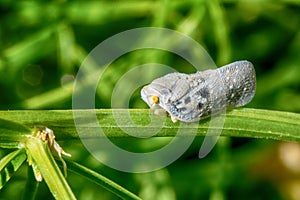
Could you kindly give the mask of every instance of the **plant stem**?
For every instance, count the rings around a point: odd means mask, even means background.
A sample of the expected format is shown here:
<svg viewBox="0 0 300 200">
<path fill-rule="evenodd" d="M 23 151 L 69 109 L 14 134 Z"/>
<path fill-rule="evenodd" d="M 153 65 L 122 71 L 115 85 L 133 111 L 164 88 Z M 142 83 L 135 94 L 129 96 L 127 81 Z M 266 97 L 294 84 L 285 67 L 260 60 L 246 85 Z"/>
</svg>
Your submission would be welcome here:
<svg viewBox="0 0 300 200">
<path fill-rule="evenodd" d="M 27 151 L 27 152 L 30 156 L 39 169 L 49 188 L 51 192 L 56 199 L 76 199 L 71 189 L 65 179 L 63 175 L 57 165 L 47 145 L 40 139 L 33 137 L 28 137 L 25 141 L 25 147 Z"/>
<path fill-rule="evenodd" d="M 107 137 L 131 137 L 128 133 L 141 137 L 149 135 L 149 132 L 153 132 L 158 128 L 163 128 L 154 136 L 159 137 L 175 137 L 180 123 L 172 123 L 169 118 L 165 119 L 164 117 L 150 115 L 153 119 L 157 118 L 162 122 L 161 126 L 154 124 L 150 124 L 149 109 L 121 109 L 117 110 L 107 109 L 99 109 L 97 110 L 49 110 L 33 111 L 29 110 L 19 111 L 0 111 L 0 118 L 17 122 L 30 127 L 38 125 L 44 125 L 52 129 L 56 134 L 56 139 L 60 140 L 79 139 L 73 117 L 73 112 L 76 113 L 76 116 L 84 119 L 84 123 L 80 124 L 80 128 L 84 129 L 84 135 L 80 135 L 81 140 L 83 138 L 104 137 L 98 133 L 100 127 Z M 210 126 L 210 118 L 200 121 L 199 126 L 190 125 L 188 129 L 184 130 L 185 135 L 189 136 L 191 129 L 197 129 L 197 136 L 205 136 L 207 132 L 208 128 L 218 130 L 222 129 L 222 136 L 258 138 L 279 140 L 296 141 L 300 141 L 300 137 L 299 133 L 300 127 L 300 114 L 295 113 L 257 109 L 245 108 L 235 109 L 226 113 L 225 122 L 224 127 Z M 96 126 L 89 121 L 94 111 L 99 122 Z M 127 133 L 123 133 L 125 129 Z"/>
</svg>

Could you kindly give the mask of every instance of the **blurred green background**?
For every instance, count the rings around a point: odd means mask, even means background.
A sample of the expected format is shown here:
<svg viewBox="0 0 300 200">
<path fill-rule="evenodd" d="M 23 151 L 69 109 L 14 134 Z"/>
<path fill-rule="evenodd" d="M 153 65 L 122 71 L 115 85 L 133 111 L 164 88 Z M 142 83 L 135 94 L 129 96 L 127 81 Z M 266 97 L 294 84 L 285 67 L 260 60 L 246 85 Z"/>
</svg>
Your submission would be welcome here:
<svg viewBox="0 0 300 200">
<path fill-rule="evenodd" d="M 204 47 L 219 66 L 238 60 L 247 59 L 254 64 L 257 75 L 257 91 L 254 99 L 247 107 L 295 112 L 300 112 L 300 1 L 290 0 L 266 1 L 262 0 L 250 1 L 225 0 L 221 1 L 189 0 L 185 1 L 177 0 L 146 1 L 142 0 L 120 1 L 62 1 L 22 1 L 0 0 L 0 110 L 22 109 L 72 109 L 72 85 L 78 69 L 88 53 L 102 41 L 113 35 L 132 28 L 153 26 L 173 29 L 190 36 Z M 198 138 L 185 155 L 167 168 L 155 172 L 143 174 L 130 174 L 117 171 L 104 166 L 90 156 L 81 145 L 79 141 L 66 141 L 63 146 L 73 155 L 73 159 L 94 169 L 145 199 L 272 199 L 300 199 L 300 146 L 296 144 L 261 140 L 233 138 L 222 138 L 211 154 L 203 159 L 198 159 L 197 155 L 201 142 Z M 193 72 L 186 63 L 177 58 L 173 59 L 172 55 L 144 51 L 127 55 L 114 63 L 119 67 L 110 68 L 103 79 L 105 86 L 96 96 L 97 108 L 110 108 L 110 96 L 116 82 L 129 69 L 141 63 L 154 62 L 170 65 L 178 71 Z M 71 173 L 68 177 L 70 184 L 79 199 L 113 199 L 117 197 L 83 178 Z M 19 199 L 26 177 L 26 166 L 0 191 L 0 199 Z M 130 107 L 135 108 L 146 108 L 137 91 L 132 97 Z M 41 184 L 37 198 L 52 198 L 45 184 Z"/>
</svg>

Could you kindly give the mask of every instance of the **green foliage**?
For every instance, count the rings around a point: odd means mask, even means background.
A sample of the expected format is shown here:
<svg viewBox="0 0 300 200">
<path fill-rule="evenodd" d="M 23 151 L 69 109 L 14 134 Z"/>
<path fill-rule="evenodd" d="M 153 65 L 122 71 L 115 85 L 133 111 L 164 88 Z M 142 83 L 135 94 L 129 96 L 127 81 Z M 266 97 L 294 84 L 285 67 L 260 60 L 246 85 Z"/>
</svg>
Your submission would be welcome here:
<svg viewBox="0 0 300 200">
<path fill-rule="evenodd" d="M 295 199 L 299 198 L 292 190 L 299 178 L 298 174 L 285 165 L 282 154 L 284 141 L 299 142 L 299 132 L 300 88 L 300 59 L 299 55 L 300 43 L 299 26 L 300 1 L 279 0 L 275 3 L 263 0 L 255 1 L 220 0 L 182 0 L 82 1 L 22 1 L 0 0 L 0 110 L 0 152 L 1 184 L 0 197 L 7 199 L 18 199 L 23 196 L 33 199 L 50 198 L 54 192 L 47 181 L 36 184 L 31 167 L 27 172 L 25 163 L 26 153 L 21 149 L 16 150 L 22 141 L 32 134 L 32 128 L 37 125 L 43 125 L 53 129 L 59 144 L 72 155 L 71 160 L 78 163 L 67 162 L 70 170 L 67 179 L 69 186 L 64 185 L 59 188 L 70 188 L 78 199 L 98 199 L 100 194 L 102 199 L 114 199 L 116 194 L 123 197 L 135 194 L 144 199 L 158 198 L 163 199 L 209 199 L 284 199 Z M 238 109 L 227 113 L 222 135 L 234 137 L 221 137 L 215 149 L 204 159 L 198 160 L 198 151 L 209 122 L 207 119 L 201 122 L 195 141 L 184 155 L 174 163 L 166 168 L 154 172 L 142 174 L 131 174 L 117 171 L 102 165 L 89 154 L 82 145 L 75 130 L 71 111 L 73 82 L 79 67 L 90 51 L 103 40 L 122 31 L 134 28 L 147 26 L 164 27 L 176 30 L 190 36 L 206 49 L 219 66 L 238 60 L 247 59 L 254 64 L 257 74 L 257 90 L 254 100 L 247 106 L 252 109 Z M 131 139 L 113 125 L 111 115 L 110 106 L 111 95 L 116 83 L 124 73 L 136 66 L 147 63 L 158 63 L 168 65 L 181 72 L 191 73 L 195 70 L 186 61 L 165 52 L 150 49 L 127 53 L 109 66 L 100 81 L 95 98 L 99 120 L 107 112 L 100 124 L 107 132 L 114 142 L 133 151 L 147 151 L 165 144 L 169 136 L 173 136 L 177 126 L 168 119 L 165 123 L 166 129 L 148 142 Z M 137 123 L 146 124 L 149 120 L 147 111 L 143 109 L 137 110 L 133 109 L 131 115 Z M 130 100 L 130 108 L 147 108 L 140 98 L 138 89 Z M 51 166 L 55 166 L 53 159 L 45 146 L 36 144 L 29 149 L 41 148 L 34 152 L 45 152 L 36 159 L 46 156 L 52 162 Z M 142 134 L 144 130 L 137 127 L 130 127 L 132 132 Z M 93 126 L 85 132 L 87 137 L 93 136 Z M 286 143 L 294 147 L 287 152 L 296 152 L 298 144 Z M 118 191 L 115 182 L 124 187 Z M 57 166 L 51 173 L 59 173 Z M 59 176 L 59 182 L 63 183 L 64 178 Z M 292 161 L 300 160 L 296 155 Z M 29 109 L 41 109 L 41 111 L 33 111 Z M 95 65 L 91 60 L 88 65 Z M 269 139 L 280 140 L 275 142 Z M 86 178 L 79 177 L 78 173 Z"/>
<path fill-rule="evenodd" d="M 226 119 L 223 127 L 217 124 L 211 128 L 222 130 L 222 136 L 244 137 L 280 140 L 296 142 L 300 142 L 300 136 L 298 132 L 300 129 L 300 114 L 278 111 L 265 110 L 259 109 L 242 108 L 230 111 L 225 114 Z M 108 109 L 100 109 L 96 111 L 96 115 L 99 122 L 99 126 L 93 126 L 88 120 L 83 124 L 84 132 L 80 137 L 88 138 L 99 137 L 104 137 L 96 129 L 100 127 L 108 138 L 130 138 L 131 136 L 125 133 L 124 130 L 137 137 L 146 137 L 152 129 L 158 128 L 156 124 L 149 124 L 145 130 L 145 126 L 149 123 L 149 109 L 120 109 L 116 110 Z M 95 110 L 80 110 L 76 111 L 68 110 L 64 110 L 28 111 L 0 111 L 0 118 L 4 118 L 12 121 L 4 121 L 14 124 L 20 123 L 33 128 L 37 124 L 46 124 L 56 132 L 58 140 L 79 139 L 73 119 L 73 112 L 77 112 L 76 116 L 80 118 L 86 118 Z M 175 137 L 177 133 L 180 123 L 174 123 L 168 118 L 163 124 L 161 129 L 154 137 Z M 205 136 L 211 125 L 209 119 L 200 121 L 200 124 L 190 124 L 189 129 L 183 133 L 187 136 L 194 136 L 193 131 L 190 132 L 191 129 L 195 129 L 198 136 Z M 14 139 L 14 134 L 18 134 L 19 129 L 10 128 L 17 131 L 7 133 L 5 137 Z M 129 114 L 133 123 L 131 124 L 128 123 L 127 112 Z M 160 120 L 164 120 L 164 117 L 158 116 L 152 116 Z M 2 130 L 3 136 L 8 131 Z M 35 116 L 39 116 L 38 120 Z M 5 139 L 2 143 L 5 144 Z"/>
</svg>

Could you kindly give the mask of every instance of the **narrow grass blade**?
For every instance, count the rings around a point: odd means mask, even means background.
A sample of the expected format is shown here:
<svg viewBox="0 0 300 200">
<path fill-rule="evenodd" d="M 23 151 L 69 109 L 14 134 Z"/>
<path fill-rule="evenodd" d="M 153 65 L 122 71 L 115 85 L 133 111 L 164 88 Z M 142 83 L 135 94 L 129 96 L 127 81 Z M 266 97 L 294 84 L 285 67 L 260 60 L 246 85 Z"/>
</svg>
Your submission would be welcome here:
<svg viewBox="0 0 300 200">
<path fill-rule="evenodd" d="M 67 161 L 68 169 L 84 177 L 85 177 L 99 185 L 110 191 L 118 196 L 123 199 L 139 200 L 142 198 L 140 198 L 126 189 L 114 182 L 100 174 L 86 167 L 74 162 Z"/>
<path fill-rule="evenodd" d="M 53 196 L 57 199 L 76 199 L 71 189 L 63 175 L 57 165 L 47 145 L 40 139 L 33 137 L 28 137 L 26 141 L 25 142 L 25 147 L 29 155 L 33 160 L 39 169 L 41 173 Z"/>
<path fill-rule="evenodd" d="M 9 181 L 12 176 L 19 168 L 26 159 L 26 155 L 24 151 L 25 150 L 20 149 L 10 153 L 0 160 L 0 174 L 1 172 L 0 181 L 0 189 Z"/>
<path fill-rule="evenodd" d="M 5 148 L 17 148 L 19 143 L 25 135 L 30 135 L 32 132 L 32 130 L 22 124 L 18 123 L 18 121 L 13 119 L 11 120 L 6 120 L 2 118 L 2 115 L 0 118 L 0 139 L 1 137 L 0 143 L 0 147 Z"/>
<path fill-rule="evenodd" d="M 77 112 L 76 115 L 86 119 L 85 124 L 80 124 L 81 128 L 86 128 L 84 135 L 80 135 L 80 139 L 85 138 L 102 137 L 98 132 L 100 127 L 107 137 L 132 137 L 121 129 L 126 129 L 129 134 L 147 137 L 151 131 L 157 128 L 155 125 L 145 127 L 150 121 L 148 109 L 126 109 L 114 110 L 114 115 L 111 109 L 98 109 L 95 114 L 99 121 L 99 126 L 95 127 L 90 124 L 88 119 L 90 115 L 95 110 L 56 110 L 32 111 L 28 110 L 24 111 L 0 111 L 0 118 L 16 121 L 30 127 L 33 127 L 38 124 L 47 126 L 55 131 L 57 140 L 70 139 L 78 139 L 79 137 L 74 124 L 73 112 Z M 188 129 L 184 130 L 187 137 L 193 128 L 197 128 L 197 136 L 206 136 L 208 128 L 217 130 L 222 129 L 222 136 L 239 137 L 258 138 L 279 140 L 292 141 L 300 141 L 300 114 L 288 112 L 268 110 L 245 108 L 230 110 L 226 115 L 224 127 L 210 127 L 210 119 L 200 121 L 199 126 L 192 126 Z M 162 124 L 162 128 L 154 137 L 175 137 L 180 123 L 173 123 L 169 118 L 165 119 L 159 116 L 154 116 L 166 121 Z M 134 123 L 127 124 L 130 119 Z M 128 119 L 128 112 L 130 116 Z"/>
</svg>

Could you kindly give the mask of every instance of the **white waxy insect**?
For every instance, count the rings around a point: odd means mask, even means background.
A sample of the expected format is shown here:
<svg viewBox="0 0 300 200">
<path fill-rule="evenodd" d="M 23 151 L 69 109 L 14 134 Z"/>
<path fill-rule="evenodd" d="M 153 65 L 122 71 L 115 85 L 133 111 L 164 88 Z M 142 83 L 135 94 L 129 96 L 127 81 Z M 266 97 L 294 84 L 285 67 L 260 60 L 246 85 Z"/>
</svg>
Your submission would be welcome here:
<svg viewBox="0 0 300 200">
<path fill-rule="evenodd" d="M 251 101 L 254 96 L 256 88 L 256 82 L 255 71 L 252 63 L 245 61 L 237 61 L 214 70 L 199 71 L 199 72 L 190 75 L 176 72 L 168 74 L 160 78 L 155 79 L 141 90 L 142 99 L 148 104 L 151 109 L 154 109 L 154 113 L 160 115 L 164 115 L 166 110 L 169 114 L 173 122 L 179 121 L 188 122 L 194 122 L 210 116 L 211 114 L 215 114 L 225 109 L 231 109 L 237 107 L 243 106 Z"/>
</svg>

